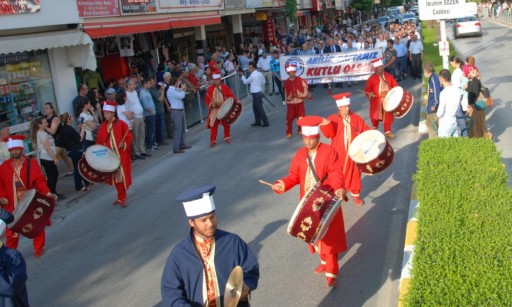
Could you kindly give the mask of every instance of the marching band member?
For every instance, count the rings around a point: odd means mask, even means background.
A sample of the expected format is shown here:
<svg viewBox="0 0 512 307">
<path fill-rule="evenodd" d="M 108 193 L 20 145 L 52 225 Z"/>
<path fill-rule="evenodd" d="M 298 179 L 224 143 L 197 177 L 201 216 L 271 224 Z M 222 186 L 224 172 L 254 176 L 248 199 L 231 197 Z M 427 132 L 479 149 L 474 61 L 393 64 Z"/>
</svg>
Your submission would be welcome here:
<svg viewBox="0 0 512 307">
<path fill-rule="evenodd" d="M 131 153 L 130 148 L 133 137 L 127 124 L 121 120 L 117 119 L 114 115 L 116 111 L 116 103 L 111 101 L 106 101 L 103 107 L 104 116 L 105 120 L 99 128 L 97 138 L 96 140 L 97 144 L 106 146 L 116 153 L 120 159 L 120 167 L 106 183 L 110 185 L 115 185 L 117 192 L 117 200 L 113 202 L 113 205 L 119 205 L 124 208 L 127 207 L 127 191 L 132 182 L 131 177 Z"/>
<path fill-rule="evenodd" d="M 284 81 L 284 85 L 283 86 L 285 94 L 285 100 L 287 105 L 286 126 L 286 137 L 291 139 L 293 131 L 292 127 L 293 120 L 305 116 L 305 111 L 304 100 L 307 98 L 312 99 L 312 95 L 310 91 L 309 92 L 309 87 L 306 81 L 300 77 L 296 75 L 297 68 L 296 65 L 290 65 L 286 67 L 286 71 L 289 77 L 288 79 Z M 301 132 L 300 125 L 298 128 L 299 135 Z"/>
<path fill-rule="evenodd" d="M 324 136 L 331 139 L 331 144 L 337 152 L 339 158 L 342 162 L 342 171 L 345 181 L 345 188 L 350 192 L 355 204 L 359 206 L 363 205 L 364 201 L 360 197 L 360 191 L 362 186 L 361 181 L 361 172 L 352 159 L 348 155 L 349 146 L 356 136 L 365 131 L 371 129 L 360 116 L 354 113 L 350 109 L 350 93 L 347 92 L 333 96 L 336 102 L 338 108 L 338 112 L 329 116 L 328 119 L 324 119 L 320 127 Z"/>
<path fill-rule="evenodd" d="M 281 194 L 289 190 L 296 185 L 300 183 L 300 199 L 318 182 L 322 181 L 322 185 L 329 185 L 340 199 L 345 199 L 344 180 L 341 171 L 340 161 L 337 156 L 335 149 L 329 145 L 320 142 L 320 125 L 323 120 L 320 116 L 307 116 L 298 120 L 298 124 L 302 127 L 302 135 L 305 146 L 297 151 L 291 162 L 289 175 L 275 182 L 272 188 L 277 194 Z M 320 274 L 325 272 L 328 287 L 335 287 L 337 275 L 339 271 L 338 258 L 338 254 L 345 251 L 347 247 L 342 211 L 340 206 L 334 217 L 324 238 L 317 243 L 314 247 L 309 245 L 311 253 L 317 252 L 320 256 L 321 264 L 315 269 L 315 273 Z"/>
<path fill-rule="evenodd" d="M 23 197 L 26 191 L 31 189 L 35 189 L 40 193 L 57 199 L 56 195 L 52 194 L 48 187 L 46 178 L 42 172 L 37 160 L 26 156 L 22 153 L 24 149 L 23 141 L 25 137 L 21 135 L 12 135 L 4 140 L 7 144 L 11 157 L 0 166 L 0 203 L 3 208 L 12 214 L 17 204 Z M 44 229 L 33 239 L 34 255 L 37 258 L 43 255 L 45 246 L 45 232 Z M 16 249 L 19 241 L 19 234 L 6 228 L 6 244 L 8 248 Z"/>
<path fill-rule="evenodd" d="M 392 113 L 384 111 L 383 106 L 384 99 L 389 91 L 399 85 L 392 75 L 384 71 L 382 58 L 379 58 L 371 61 L 375 73 L 370 76 L 366 83 L 365 92 L 370 101 L 370 118 L 374 129 L 378 129 L 379 123 L 381 121 L 383 122 L 385 135 L 390 138 L 394 138 L 395 136 L 392 132 L 391 128 L 394 118 Z"/>
<path fill-rule="evenodd" d="M 219 123 L 223 125 L 224 131 L 224 139 L 226 143 L 230 143 L 230 124 L 221 123 L 217 116 L 219 109 L 223 103 L 227 98 L 233 98 L 236 102 L 237 99 L 232 92 L 228 86 L 222 83 L 221 78 L 220 72 L 215 72 L 212 77 L 213 77 L 213 83 L 208 88 L 206 92 L 205 102 L 209 110 L 206 125 L 207 129 L 211 129 L 210 136 L 210 147 L 214 147 L 216 143 Z"/>
<path fill-rule="evenodd" d="M 177 196 L 177 201 L 182 202 L 187 216 L 190 229 L 189 235 L 173 249 L 166 262 L 162 277 L 161 284 L 162 301 L 164 306 L 222 306 L 226 284 L 230 274 L 235 266 L 241 266 L 243 270 L 243 287 L 238 306 L 249 306 L 249 293 L 257 288 L 259 277 L 259 265 L 254 255 L 246 243 L 237 235 L 216 228 L 217 224 L 214 201 L 212 196 L 215 190 L 215 186 L 203 186 Z"/>
</svg>

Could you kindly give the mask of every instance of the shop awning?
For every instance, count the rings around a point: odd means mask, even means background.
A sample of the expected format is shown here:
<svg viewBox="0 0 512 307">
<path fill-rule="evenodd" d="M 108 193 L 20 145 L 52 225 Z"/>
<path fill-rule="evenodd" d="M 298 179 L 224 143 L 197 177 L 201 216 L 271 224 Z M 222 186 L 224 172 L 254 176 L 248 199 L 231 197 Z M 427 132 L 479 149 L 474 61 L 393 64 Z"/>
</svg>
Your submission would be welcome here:
<svg viewBox="0 0 512 307">
<path fill-rule="evenodd" d="M 78 30 L 67 30 L 63 31 L 55 31 L 29 34 L 6 36 L 0 37 L 0 43 L 1 47 L 0 54 L 4 54 L 28 51 L 43 49 L 48 49 L 71 46 L 88 45 L 92 46 L 93 43 L 90 37 L 85 33 Z"/>
<path fill-rule="evenodd" d="M 172 28 L 177 28 L 194 27 L 204 25 L 217 24 L 221 23 L 221 16 L 217 14 L 214 15 L 210 14 L 208 15 L 196 15 L 176 17 L 172 17 L 170 16 L 155 18 L 155 16 L 151 16 L 152 18 L 106 21 L 98 22 L 87 22 L 83 24 L 83 30 L 93 38 L 121 35 L 168 30 Z"/>
</svg>

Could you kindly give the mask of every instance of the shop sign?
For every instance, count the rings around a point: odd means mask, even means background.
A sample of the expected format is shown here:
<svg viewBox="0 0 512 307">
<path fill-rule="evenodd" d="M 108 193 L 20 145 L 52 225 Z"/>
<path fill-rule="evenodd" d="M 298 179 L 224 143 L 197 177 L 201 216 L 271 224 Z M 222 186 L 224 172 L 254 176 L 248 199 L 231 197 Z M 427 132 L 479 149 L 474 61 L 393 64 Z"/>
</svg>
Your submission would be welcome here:
<svg viewBox="0 0 512 307">
<path fill-rule="evenodd" d="M 28 0 L 0 0 L 0 15 L 22 14 L 29 13 L 36 13 L 40 11 L 40 0 L 26 1 Z"/>
<path fill-rule="evenodd" d="M 293 64 L 297 66 L 297 71 L 296 75 L 306 80 L 310 84 L 367 80 L 373 72 L 371 61 L 382 56 L 382 51 L 379 49 L 365 50 L 352 52 L 317 55 L 285 56 L 280 56 L 280 70 L 282 79 L 286 80 L 288 76 L 285 69 L 286 66 Z"/>
<path fill-rule="evenodd" d="M 12 53 L 8 54 L 0 55 L 0 65 L 4 65 L 22 62 L 28 61 L 29 57 L 29 56 L 28 52 L 19 52 L 17 53 Z"/>
<path fill-rule="evenodd" d="M 258 8 L 263 7 L 263 0 L 246 0 L 247 9 L 248 8 Z"/>
<path fill-rule="evenodd" d="M 120 12 L 119 1 L 117 0 L 77 0 L 78 11 L 79 13 L 79 17 L 84 18 L 100 17 L 115 16 L 119 16 Z"/>
<path fill-rule="evenodd" d="M 157 12 L 156 5 L 156 0 L 118 0 L 120 1 L 121 13 L 122 15 L 131 14 L 136 14 L 155 13 Z"/>
<path fill-rule="evenodd" d="M 225 8 L 228 9 L 241 9 L 245 8 L 245 0 L 226 0 L 225 3 Z"/>
<path fill-rule="evenodd" d="M 275 29 L 274 22 L 272 18 L 269 18 L 269 19 L 265 21 L 265 29 L 264 27 L 265 40 L 269 43 L 275 44 Z"/>
<path fill-rule="evenodd" d="M 284 7 L 285 5 L 285 0 L 273 0 L 273 4 L 274 8 Z"/>
<path fill-rule="evenodd" d="M 224 8 L 224 0 L 159 0 L 159 6 L 158 11 L 163 13 L 166 12 L 175 12 L 179 11 L 186 12 L 190 12 L 192 8 L 194 12 L 195 11 L 220 10 Z"/>
</svg>

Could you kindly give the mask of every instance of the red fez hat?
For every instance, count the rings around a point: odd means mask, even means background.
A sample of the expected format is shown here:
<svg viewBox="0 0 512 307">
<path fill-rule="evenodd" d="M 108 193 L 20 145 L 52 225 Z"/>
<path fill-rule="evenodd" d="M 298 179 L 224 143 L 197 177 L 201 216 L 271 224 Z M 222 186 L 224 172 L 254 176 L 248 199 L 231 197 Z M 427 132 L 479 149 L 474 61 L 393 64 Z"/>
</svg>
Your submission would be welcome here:
<svg viewBox="0 0 512 307">
<path fill-rule="evenodd" d="M 297 66 L 294 64 L 289 64 L 291 65 L 287 65 L 285 69 L 286 69 L 286 72 L 296 72 L 297 70 Z"/>
<path fill-rule="evenodd" d="M 116 110 L 117 103 L 114 101 L 105 101 L 105 104 L 103 106 L 103 111 L 115 112 Z"/>
<path fill-rule="evenodd" d="M 347 93 L 342 93 L 332 96 L 332 97 L 336 102 L 337 106 L 340 107 L 348 105 L 350 105 L 350 99 L 351 93 L 349 92 L 345 92 Z"/>
<path fill-rule="evenodd" d="M 307 116 L 300 118 L 297 122 L 298 125 L 301 126 L 302 135 L 305 137 L 315 137 L 319 136 L 320 132 L 320 125 L 323 120 L 323 118 L 319 116 L 313 116 Z"/>
<path fill-rule="evenodd" d="M 8 150 L 20 149 L 24 149 L 23 139 L 24 140 L 25 140 L 25 136 L 21 135 L 13 135 L 4 139 L 4 143 L 5 141 L 7 144 Z"/>
<path fill-rule="evenodd" d="M 382 58 L 379 58 L 372 60 L 371 63 L 374 68 L 378 67 L 383 66 L 383 63 Z"/>
</svg>

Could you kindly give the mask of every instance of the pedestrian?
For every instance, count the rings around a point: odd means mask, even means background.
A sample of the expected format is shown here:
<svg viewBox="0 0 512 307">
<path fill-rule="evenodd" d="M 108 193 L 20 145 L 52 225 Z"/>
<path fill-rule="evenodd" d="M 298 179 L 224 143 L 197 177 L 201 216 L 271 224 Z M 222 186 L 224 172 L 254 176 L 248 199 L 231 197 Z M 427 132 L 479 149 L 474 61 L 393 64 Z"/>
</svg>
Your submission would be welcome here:
<svg viewBox="0 0 512 307">
<path fill-rule="evenodd" d="M 186 149 L 190 149 L 192 146 L 186 145 L 184 136 L 186 128 L 185 126 L 184 103 L 183 101 L 185 97 L 187 88 L 185 83 L 181 83 L 181 86 L 178 86 L 178 78 L 173 76 L 170 80 L 170 85 L 167 91 L 167 98 L 170 104 L 170 111 L 173 124 L 173 133 L 174 137 L 173 144 L 173 153 L 184 153 Z"/>
<path fill-rule="evenodd" d="M 302 134 L 305 147 L 300 148 L 294 156 L 291 162 L 289 174 L 285 177 L 277 181 L 273 184 L 272 188 L 277 194 L 281 194 L 289 190 L 299 183 L 300 187 L 299 199 L 302 199 L 306 193 L 318 183 L 320 182 L 320 178 L 325 179 L 322 184 L 331 187 L 335 192 L 336 196 L 341 199 L 345 199 L 344 180 L 341 171 L 341 161 L 339 160 L 335 149 L 329 145 L 320 142 L 320 125 L 323 119 L 318 116 L 307 116 L 299 119 L 298 124 L 302 126 Z M 323 239 L 318 241 L 315 247 L 309 245 L 310 253 L 318 252 L 320 256 L 321 264 L 315 269 L 315 273 L 320 274 L 325 272 L 328 287 L 332 287 L 336 285 L 336 281 L 339 270 L 338 259 L 338 254 L 346 250 L 347 248 L 342 211 L 341 206 L 336 211 L 335 215 Z"/>
<path fill-rule="evenodd" d="M 269 127 L 269 121 L 263 107 L 263 91 L 265 83 L 265 79 L 263 75 L 256 69 L 256 65 L 254 62 L 250 62 L 248 67 L 248 71 L 250 74 L 248 78 L 245 77 L 243 71 L 239 70 L 239 72 L 241 79 L 244 84 L 250 84 L 250 91 L 252 95 L 253 101 L 253 110 L 255 121 L 251 126 Z"/>
<path fill-rule="evenodd" d="M 285 68 L 288 75 L 288 79 L 284 81 L 283 85 L 287 107 L 286 124 L 286 137 L 291 138 L 293 133 L 293 129 L 292 127 L 294 119 L 298 119 L 305 116 L 305 107 L 304 102 L 306 98 L 312 99 L 312 95 L 309 89 L 307 82 L 296 74 L 297 69 L 296 65 L 289 65 Z M 298 134 L 301 134 L 301 129 L 298 125 Z"/>
<path fill-rule="evenodd" d="M 19 251 L 6 247 L 0 240 L 0 306 L 6 306 L 29 307 L 29 302 L 26 284 L 27 277 L 26 264 L 22 255 Z M 14 216 L 4 209 L 0 209 L 0 238 L 6 230 L 6 225 L 14 221 Z"/>
<path fill-rule="evenodd" d="M 117 191 L 117 200 L 113 202 L 113 205 L 119 205 L 124 208 L 127 207 L 127 191 L 132 183 L 131 172 L 131 145 L 133 137 L 128 126 L 125 122 L 115 117 L 116 109 L 116 103 L 112 102 L 109 102 L 103 106 L 103 111 L 105 120 L 98 129 L 97 144 L 106 146 L 116 153 L 120 160 L 120 167 L 106 183 L 110 185 L 114 185 Z"/>
<path fill-rule="evenodd" d="M 386 112 L 383 108 L 383 103 L 386 96 L 390 90 L 398 85 L 394 77 L 390 74 L 384 71 L 382 59 L 378 58 L 371 61 L 375 73 L 371 75 L 367 81 L 365 89 L 365 93 L 370 101 L 370 118 L 374 129 L 378 129 L 379 122 L 383 121 L 384 131 L 385 135 L 389 138 L 394 138 L 395 136 L 392 132 L 392 126 L 394 119 L 392 112 Z"/>
<path fill-rule="evenodd" d="M 73 122 L 73 116 L 66 112 L 61 115 L 61 120 L 62 126 L 60 129 L 60 137 L 62 143 L 73 163 L 74 169 L 74 178 L 75 190 L 84 192 L 89 190 L 90 183 L 82 177 L 79 171 L 78 164 L 84 153 L 82 144 L 85 139 L 86 133 L 86 125 L 82 124 L 80 127 L 80 132 L 76 131 L 72 126 Z"/>
<path fill-rule="evenodd" d="M 87 149 L 87 148 L 95 144 L 93 132 L 97 127 L 98 123 L 91 114 L 95 111 L 94 110 L 89 100 L 84 102 L 84 103 L 78 106 L 81 109 L 79 117 L 79 125 L 85 127 L 85 137 L 82 142 L 83 146 L 84 153 Z"/>
<path fill-rule="evenodd" d="M 466 121 L 466 115 L 468 104 L 468 92 L 464 90 L 468 80 L 464 75 L 462 70 L 463 62 L 459 57 L 455 56 L 450 56 L 450 64 L 454 69 L 451 76 L 451 81 L 452 85 L 456 86 L 461 92 L 462 97 L 461 100 L 461 107 L 457 115 L 457 121 L 461 137 L 462 136 L 468 136 Z"/>
<path fill-rule="evenodd" d="M 10 154 L 7 145 L 7 143 L 3 141 L 5 139 L 10 135 L 10 130 L 8 122 L 2 122 L 4 123 L 0 123 L 0 164 L 4 161 L 10 158 Z"/>
<path fill-rule="evenodd" d="M 215 186 L 204 186 L 179 195 L 176 200 L 183 203 L 190 228 L 189 234 L 171 252 L 165 264 L 161 281 L 161 290 L 163 306 L 223 306 L 225 288 L 230 274 L 235 266 L 241 266 L 243 273 L 243 285 L 238 306 L 249 306 L 250 293 L 257 288 L 259 277 L 259 263 L 245 241 L 235 234 L 217 229 L 216 210 L 212 196 L 215 190 Z"/>
<path fill-rule="evenodd" d="M 451 84 L 451 74 L 449 70 L 444 69 L 439 72 L 439 79 L 443 89 L 440 94 L 439 99 L 439 105 L 436 112 L 438 120 L 438 137 L 455 137 L 459 136 L 456 116 L 460 109 L 460 105 L 462 94 L 459 88 Z"/>
<path fill-rule="evenodd" d="M 72 163 L 70 159 L 66 154 L 65 149 L 61 145 L 58 139 L 60 124 L 60 118 L 54 107 L 52 103 L 48 102 L 44 104 L 43 111 L 45 119 L 46 118 L 48 125 L 45 130 L 54 140 L 56 148 L 55 149 L 55 153 L 57 158 L 65 162 L 67 170 L 66 175 L 67 176 L 73 175 L 73 167 Z M 86 97 L 82 102 L 83 103 L 89 100 Z"/>
<path fill-rule="evenodd" d="M 396 55 L 395 74 L 397 81 L 401 81 L 405 79 L 406 78 L 407 58 L 407 49 L 405 45 L 400 40 L 399 36 L 394 37 L 394 44 L 393 46 L 396 51 Z"/>
<path fill-rule="evenodd" d="M 46 131 L 48 124 L 47 119 L 39 117 L 31 121 L 30 133 L 32 137 L 32 144 L 35 144 L 38 153 L 38 157 L 47 179 L 47 183 L 51 193 L 59 196 L 59 200 L 63 199 L 63 197 L 56 193 L 59 172 L 57 166 L 58 160 L 55 153 L 55 143 L 53 138 Z"/>
<path fill-rule="evenodd" d="M 167 92 L 169 88 L 170 84 L 170 81 L 172 76 L 170 72 L 165 72 L 163 77 L 164 79 L 164 83 L 159 86 L 164 87 L 164 94 L 163 92 L 164 100 L 163 104 L 164 106 L 164 129 L 163 134 L 166 134 L 168 139 L 173 139 L 173 124 L 170 109 L 170 104 L 167 98 Z"/>
<path fill-rule="evenodd" d="M 394 48 L 394 41 L 390 39 L 387 42 L 387 46 L 383 53 L 384 70 L 389 73 L 395 78 L 396 78 L 395 71 L 395 67 L 397 56 L 397 52 Z"/>
<path fill-rule="evenodd" d="M 12 214 L 16 205 L 23 197 L 26 192 L 31 189 L 35 189 L 40 193 L 57 199 L 56 195 L 52 194 L 47 184 L 47 180 L 43 174 L 37 160 L 24 155 L 23 152 L 24 148 L 23 141 L 25 137 L 21 135 L 13 135 L 4 140 L 7 144 L 11 157 L 0 165 L 0 194 L 0 203 L 3 209 Z M 43 256 L 45 246 L 45 233 L 44 228 L 33 240 L 34 254 L 36 258 Z M 6 229 L 6 244 L 8 248 L 17 249 L 19 240 L 19 234 L 9 229 Z"/>
<path fill-rule="evenodd" d="M 267 51 L 263 51 L 261 55 L 258 60 L 257 65 L 258 71 L 260 71 L 264 77 L 265 81 L 265 93 L 271 96 L 273 91 L 273 84 L 271 66 L 271 57 L 269 57 Z"/>
<path fill-rule="evenodd" d="M 345 180 L 344 185 L 347 191 L 350 191 L 353 200 L 356 205 L 360 206 L 364 205 L 364 201 L 360 198 L 360 192 L 362 188 L 361 175 L 360 169 L 356 166 L 354 162 L 348 154 L 349 148 L 354 139 L 363 132 L 371 129 L 360 116 L 350 110 L 350 93 L 343 93 L 333 96 L 336 102 L 338 112 L 331 115 L 321 123 L 320 128 L 325 137 L 331 139 L 331 146 L 336 150 L 338 157 L 342 162 L 342 173 Z"/>
<path fill-rule="evenodd" d="M 411 62 L 411 75 L 413 79 L 421 79 L 421 71 L 423 56 L 423 46 L 422 42 L 418 38 L 415 32 L 411 32 L 411 39 L 409 42 L 409 58 Z"/>
<path fill-rule="evenodd" d="M 166 103 L 165 98 L 165 91 L 166 87 L 164 82 L 157 83 L 154 78 L 150 78 L 151 86 L 149 90 L 155 105 L 155 125 L 154 142 L 152 148 L 156 150 L 160 147 L 158 146 L 168 145 L 168 143 L 164 141 L 164 133 L 163 131 L 165 123 L 165 108 L 164 103 Z"/>
<path fill-rule="evenodd" d="M 155 142 L 154 140 L 155 128 L 155 119 L 156 107 L 152 96 L 150 92 L 150 89 L 152 85 L 152 81 L 148 78 L 143 78 L 142 83 L 141 82 L 142 87 L 139 95 L 139 99 L 142 105 L 145 125 L 145 130 L 146 134 L 145 139 L 145 143 L 146 150 L 155 150 L 154 146 Z"/>
<path fill-rule="evenodd" d="M 224 131 L 224 139 L 227 144 L 231 143 L 230 132 L 230 125 L 220 121 L 217 116 L 222 105 L 228 98 L 232 98 L 234 103 L 240 103 L 227 85 L 222 83 L 220 71 L 213 74 L 213 84 L 208 87 L 205 98 L 205 103 L 208 108 L 208 113 L 206 126 L 210 131 L 210 147 L 214 147 L 216 143 L 218 131 L 218 126 L 222 124 Z"/>
<path fill-rule="evenodd" d="M 126 94 L 127 98 L 126 103 L 126 108 L 133 113 L 133 125 L 131 130 L 133 135 L 133 154 L 136 159 L 144 159 L 152 154 L 146 153 L 145 136 L 146 135 L 144 119 L 144 111 L 138 96 L 136 89 L 137 84 L 135 79 L 130 79 L 127 84 L 127 89 Z"/>
<path fill-rule="evenodd" d="M 437 129 L 435 129 L 434 124 L 437 120 L 437 109 L 439 105 L 439 100 L 441 89 L 441 84 L 439 80 L 439 76 L 435 72 L 433 63 L 426 62 L 423 67 L 424 76 L 428 79 L 428 95 L 426 103 L 426 121 L 427 131 L 430 138 L 435 138 L 438 136 Z"/>
<path fill-rule="evenodd" d="M 275 49 L 272 53 L 273 57 L 271 61 L 271 68 L 273 80 L 275 83 L 277 87 L 282 100 L 282 105 L 285 106 L 286 102 L 283 89 L 282 86 L 282 81 L 280 72 L 279 51 Z"/>
<path fill-rule="evenodd" d="M 494 139 L 494 135 L 488 131 L 486 122 L 485 113 L 485 109 L 482 110 L 475 107 L 475 105 L 478 100 L 483 98 L 483 95 L 481 95 L 481 88 L 482 86 L 479 78 L 480 76 L 478 69 L 474 66 L 473 69 L 469 70 L 468 79 L 469 80 L 466 87 L 466 91 L 468 92 L 468 115 L 472 118 L 473 122 L 473 126 L 469 130 L 468 134 L 470 138 L 481 138 Z"/>
</svg>

